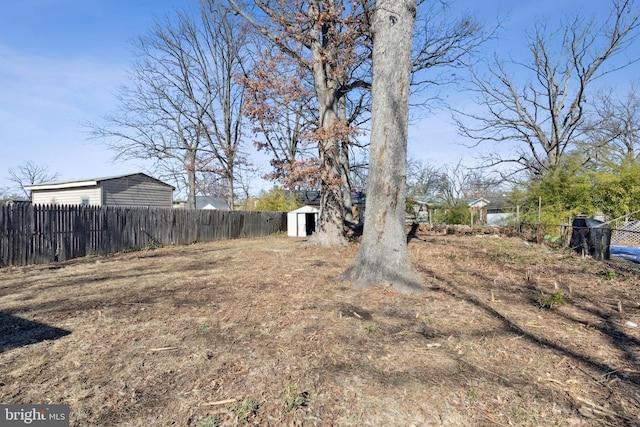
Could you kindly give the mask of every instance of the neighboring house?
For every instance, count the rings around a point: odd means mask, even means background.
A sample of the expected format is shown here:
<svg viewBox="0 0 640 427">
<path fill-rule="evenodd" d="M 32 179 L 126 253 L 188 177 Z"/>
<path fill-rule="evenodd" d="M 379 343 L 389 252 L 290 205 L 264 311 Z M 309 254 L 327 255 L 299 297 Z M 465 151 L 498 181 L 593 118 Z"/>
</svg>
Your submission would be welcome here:
<svg viewBox="0 0 640 427">
<path fill-rule="evenodd" d="M 320 206 L 321 199 L 321 195 L 319 191 L 313 190 L 305 191 L 307 190 L 297 190 L 293 193 L 298 201 L 300 201 L 303 205 L 316 206 Z M 290 193 L 288 190 L 285 193 L 288 198 Z"/>
<path fill-rule="evenodd" d="M 489 205 L 490 201 L 482 197 L 472 199 L 468 201 L 468 206 L 472 216 L 472 223 L 485 223 L 487 219 L 487 212 L 485 208 Z"/>
<path fill-rule="evenodd" d="M 196 209 L 204 209 L 225 210 L 229 210 L 229 207 L 225 198 L 209 196 L 196 196 Z"/>
<path fill-rule="evenodd" d="M 484 224 L 492 226 L 507 226 L 515 220 L 515 209 L 510 203 L 507 197 L 503 195 L 498 196 L 478 197 L 470 199 L 464 199 L 473 217 L 474 224 Z M 444 200 L 439 194 L 432 197 L 414 197 L 413 199 L 415 216 L 419 222 L 426 222 L 430 223 L 435 212 L 439 209 L 446 209 L 446 204 Z"/>
<path fill-rule="evenodd" d="M 410 195 L 413 203 L 413 218 L 408 218 L 412 215 L 409 212 L 407 220 L 416 220 L 420 223 L 427 223 L 432 225 L 433 217 L 437 210 L 442 208 L 444 204 L 444 200 L 440 194 L 437 194 L 433 196 L 420 196 Z"/>
<path fill-rule="evenodd" d="M 502 196 L 491 197 L 489 200 L 489 204 L 485 207 L 486 211 L 486 224 L 490 226 L 506 226 L 513 223 L 516 219 L 515 209 L 506 196 L 502 195 Z"/>
<path fill-rule="evenodd" d="M 174 187 L 143 173 L 131 174 L 100 178 L 52 182 L 29 185 L 24 187 L 32 193 L 31 200 L 33 204 L 44 205 L 72 205 L 105 206 L 150 207 L 161 207 L 168 208 L 172 207 Z"/>
<path fill-rule="evenodd" d="M 306 191 L 304 190 L 298 190 L 294 192 L 296 197 L 302 204 L 312 206 L 320 206 L 320 201 L 321 195 L 319 191 L 313 190 Z M 361 192 L 351 192 L 351 202 L 353 206 L 363 211 L 365 206 L 366 197 L 365 193 Z M 288 196 L 290 194 L 288 190 L 284 193 Z"/>
<path fill-rule="evenodd" d="M 209 196 L 196 196 L 196 209 L 204 209 L 225 210 L 229 210 L 226 199 L 225 198 Z M 181 200 L 172 202 L 174 208 L 184 209 L 187 205 L 187 201 Z"/>
<path fill-rule="evenodd" d="M 474 223 L 481 223 L 490 226 L 507 226 L 515 221 L 515 209 L 506 195 L 494 195 L 487 198 L 479 197 L 469 201 L 469 207 L 473 215 Z"/>
</svg>

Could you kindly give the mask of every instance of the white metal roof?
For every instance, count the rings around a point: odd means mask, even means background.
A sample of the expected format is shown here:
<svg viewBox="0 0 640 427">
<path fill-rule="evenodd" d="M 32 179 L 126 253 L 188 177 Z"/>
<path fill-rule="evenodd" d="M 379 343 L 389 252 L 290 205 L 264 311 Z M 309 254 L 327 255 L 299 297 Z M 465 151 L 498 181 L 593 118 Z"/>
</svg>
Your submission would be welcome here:
<svg viewBox="0 0 640 427">
<path fill-rule="evenodd" d="M 317 213 L 319 212 L 319 208 L 313 206 L 307 205 L 306 205 L 299 208 L 289 212 L 290 213 Z"/>
</svg>

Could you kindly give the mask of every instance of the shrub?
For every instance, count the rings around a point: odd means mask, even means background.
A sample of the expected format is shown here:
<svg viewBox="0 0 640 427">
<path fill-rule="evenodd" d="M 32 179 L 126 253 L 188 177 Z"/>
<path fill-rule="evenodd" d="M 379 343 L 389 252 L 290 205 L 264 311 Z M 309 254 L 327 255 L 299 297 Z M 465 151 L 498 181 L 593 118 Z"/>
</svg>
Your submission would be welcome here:
<svg viewBox="0 0 640 427">
<path fill-rule="evenodd" d="M 561 306 L 567 304 L 564 298 L 564 294 L 560 291 L 556 291 L 550 295 L 546 296 L 542 293 L 538 298 L 538 304 L 542 307 L 540 308 L 552 309 L 557 306 Z"/>
<path fill-rule="evenodd" d="M 261 190 L 255 209 L 261 211 L 289 211 L 294 210 L 302 206 L 302 202 L 293 196 L 287 196 L 284 190 L 276 186 L 267 192 Z"/>
</svg>

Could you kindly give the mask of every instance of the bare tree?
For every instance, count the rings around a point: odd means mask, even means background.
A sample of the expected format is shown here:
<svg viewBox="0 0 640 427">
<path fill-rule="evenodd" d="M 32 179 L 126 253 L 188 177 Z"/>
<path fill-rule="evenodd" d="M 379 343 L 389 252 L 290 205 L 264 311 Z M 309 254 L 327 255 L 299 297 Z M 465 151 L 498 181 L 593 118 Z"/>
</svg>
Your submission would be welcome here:
<svg viewBox="0 0 640 427">
<path fill-rule="evenodd" d="M 27 162 L 17 167 L 17 169 L 10 168 L 8 171 L 9 175 L 7 179 L 17 185 L 16 188 L 23 192 L 27 199 L 31 198 L 30 191 L 26 190 L 24 187 L 29 185 L 52 181 L 58 178 L 59 174 L 50 172 L 48 166 L 38 164 L 29 160 Z"/>
<path fill-rule="evenodd" d="M 458 81 L 459 77 L 456 73 L 457 69 L 466 70 L 475 64 L 475 53 L 478 47 L 495 37 L 500 27 L 499 21 L 494 27 L 489 27 L 482 23 L 469 12 L 457 12 L 454 16 L 451 4 L 446 1 L 427 2 L 420 0 L 418 6 L 412 56 L 412 88 L 411 105 L 420 107 L 429 111 L 436 109 L 442 101 L 439 96 L 438 89 Z"/>
<path fill-rule="evenodd" d="M 359 289 L 380 285 L 390 285 L 403 292 L 416 292 L 422 290 L 409 261 L 405 231 L 406 169 L 408 132 L 409 88 L 411 76 L 411 46 L 417 6 L 415 0 L 377 0 L 373 22 L 374 37 L 373 60 L 371 153 L 365 212 L 365 226 L 359 251 L 352 265 L 341 275 L 342 279 L 350 281 Z"/>
<path fill-rule="evenodd" d="M 289 55 L 299 67 L 312 76 L 318 112 L 315 135 L 318 149 L 321 201 L 319 232 L 314 237 L 323 244 L 344 243 L 343 229 L 344 211 L 343 201 L 348 190 L 348 176 L 345 172 L 346 156 L 350 152 L 345 148 L 358 120 L 352 119 L 368 112 L 368 94 L 371 78 L 371 18 L 373 11 L 373 2 L 369 0 L 350 2 L 334 0 L 295 0 L 253 1 L 229 0 L 236 10 L 250 22 L 284 54 Z M 461 20 L 459 24 L 437 26 L 433 20 L 424 19 L 420 48 L 416 48 L 411 63 L 413 72 L 424 71 L 437 66 L 458 64 L 462 65 L 460 61 L 479 41 L 475 38 L 479 27 L 470 19 Z M 419 75 L 418 82 L 437 82 L 443 79 L 429 78 L 427 73 Z M 353 101 L 345 106 L 348 111 L 344 116 L 340 114 L 345 99 Z M 430 9 L 423 15 L 429 17 Z"/>
<path fill-rule="evenodd" d="M 13 190 L 8 187 L 0 187 L 0 204 L 4 203 L 13 199 L 21 197 L 17 195 Z"/>
<path fill-rule="evenodd" d="M 196 75 L 200 76 L 201 91 L 206 97 L 197 101 L 203 112 L 200 125 L 205 129 L 204 136 L 208 146 L 207 169 L 223 179 L 227 187 L 227 201 L 231 210 L 234 205 L 234 185 L 236 177 L 235 168 L 248 163 L 239 152 L 243 139 L 242 127 L 243 123 L 243 107 L 245 100 L 245 89 L 238 77 L 246 74 L 249 61 L 245 45 L 249 42 L 249 28 L 244 21 L 220 2 L 203 2 L 202 22 L 204 29 L 199 35 L 197 28 L 193 27 L 191 38 L 197 58 L 195 62 L 198 68 Z"/>
<path fill-rule="evenodd" d="M 633 82 L 630 87 L 628 92 L 620 98 L 615 97 L 613 90 L 605 90 L 598 94 L 593 103 L 593 107 L 595 111 L 595 116 L 587 126 L 587 137 L 583 150 L 596 165 L 606 165 L 610 163 L 621 165 L 625 160 L 637 162 L 640 158 L 640 96 L 638 82 Z"/>
<path fill-rule="evenodd" d="M 495 56 L 495 63 L 489 67 L 489 78 L 474 73 L 472 78 L 473 88 L 477 95 L 477 102 L 484 107 L 485 113 L 473 113 L 458 111 L 457 122 L 461 134 L 482 143 L 487 142 L 511 144 L 512 150 L 502 150 L 491 155 L 486 159 L 488 164 L 494 166 L 503 163 L 516 165 L 516 172 L 525 171 L 536 177 L 557 167 L 565 154 L 575 147 L 574 142 L 584 140 L 584 131 L 587 93 L 594 80 L 632 63 L 636 60 L 622 57 L 617 66 L 605 66 L 628 51 L 639 35 L 640 13 L 634 6 L 634 0 L 614 0 L 611 16 L 603 23 L 578 17 L 566 23 L 557 31 L 549 32 L 543 22 L 538 22 L 529 38 L 530 62 L 511 62 L 518 69 L 518 76 L 529 76 L 525 81 L 515 78 L 507 63 Z"/>
<path fill-rule="evenodd" d="M 415 159 L 409 158 L 407 164 L 407 178 L 408 194 L 419 197 L 432 196 L 439 192 L 445 177 L 443 173 L 442 166 L 423 162 Z"/>
<path fill-rule="evenodd" d="M 434 165 L 427 163 L 418 162 L 414 160 L 409 162 L 408 184 L 412 195 L 417 196 L 437 196 L 448 207 L 454 206 L 461 200 L 471 197 L 488 196 L 500 191 L 501 179 L 486 169 L 465 166 L 460 158 L 455 164 Z"/>
<path fill-rule="evenodd" d="M 139 37 L 134 45 L 137 57 L 129 76 L 130 84 L 120 88 L 117 94 L 118 110 L 104 118 L 105 124 L 88 124 L 91 136 L 104 141 L 107 146 L 115 152 L 114 160 L 151 158 L 156 160 L 156 166 L 164 176 L 187 176 L 188 208 L 195 208 L 196 173 L 199 167 L 199 153 L 202 143 L 202 133 L 194 107 L 190 102 L 193 97 L 190 82 L 193 76 L 188 70 L 192 68 L 193 60 L 187 53 L 188 46 L 185 37 L 190 24 L 185 16 L 179 16 L 177 25 L 168 19 L 156 23 L 147 35 Z"/>
<path fill-rule="evenodd" d="M 140 37 L 135 44 L 138 58 L 130 75 L 131 85 L 121 88 L 117 96 L 120 110 L 105 118 L 106 125 L 88 124 L 92 137 L 103 140 L 116 154 L 115 159 L 157 159 L 156 166 L 166 175 L 177 178 L 182 174 L 187 176 L 188 208 L 195 208 L 198 174 L 204 172 L 214 173 L 226 183 L 229 205 L 233 206 L 234 169 L 241 160 L 237 155 L 241 140 L 243 89 L 234 80 L 236 73 L 242 72 L 242 53 L 246 39 L 246 29 L 238 23 L 238 18 L 216 4 L 203 6 L 200 22 L 187 14 L 179 13 L 173 19 L 159 20 L 148 34 Z"/>
<path fill-rule="evenodd" d="M 240 188 L 240 195 L 236 191 L 237 202 L 236 204 L 244 206 L 245 211 L 249 209 L 248 203 L 251 196 L 251 191 L 253 188 L 253 182 L 258 176 L 258 168 L 250 164 L 246 164 L 238 168 L 236 175 L 236 188 Z"/>
<path fill-rule="evenodd" d="M 318 111 L 313 138 L 317 141 L 318 151 L 321 206 L 319 221 L 314 240 L 324 245 L 344 244 L 345 240 L 343 231 L 344 213 L 342 186 L 343 176 L 340 166 L 341 141 L 350 133 L 350 127 L 339 116 L 340 101 L 346 94 L 357 88 L 368 87 L 368 83 L 361 79 L 361 67 L 368 62 L 368 21 L 370 1 L 364 0 L 345 6 L 342 1 L 302 0 L 247 1 L 229 0 L 237 11 L 284 54 L 288 55 L 297 65 L 312 77 Z"/>
<path fill-rule="evenodd" d="M 494 176 L 484 168 L 472 168 L 465 166 L 460 159 L 457 163 L 443 166 L 439 182 L 438 192 L 447 206 L 454 206 L 460 201 L 466 198 L 486 196 L 500 190 L 498 189 L 502 179 Z"/>
</svg>

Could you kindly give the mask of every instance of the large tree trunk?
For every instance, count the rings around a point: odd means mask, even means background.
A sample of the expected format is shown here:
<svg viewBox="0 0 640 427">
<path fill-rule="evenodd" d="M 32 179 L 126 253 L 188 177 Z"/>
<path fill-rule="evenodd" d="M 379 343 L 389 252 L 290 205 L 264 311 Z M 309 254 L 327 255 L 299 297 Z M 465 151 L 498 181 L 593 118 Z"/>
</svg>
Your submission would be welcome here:
<svg viewBox="0 0 640 427">
<path fill-rule="evenodd" d="M 408 106 L 411 63 L 412 36 L 415 20 L 416 0 L 377 0 L 373 24 L 374 36 L 373 63 L 371 151 L 363 236 L 359 251 L 353 263 L 339 278 L 351 282 L 359 289 L 380 285 L 390 285 L 403 292 L 417 292 L 423 289 L 417 281 L 409 260 L 405 230 L 406 171 L 407 156 Z"/>
<path fill-rule="evenodd" d="M 342 188 L 343 199 L 344 219 L 349 222 L 353 222 L 353 209 L 351 196 L 352 190 L 351 180 L 349 175 L 350 171 L 349 148 L 347 143 L 343 142 L 342 144 L 341 157 L 341 168 L 343 185 Z"/>
<path fill-rule="evenodd" d="M 346 243 L 344 232 L 344 209 L 341 189 L 342 181 L 342 174 L 340 164 L 340 148 L 339 141 L 335 133 L 335 128 L 339 121 L 338 112 L 338 84 L 330 75 L 328 61 L 324 58 L 325 52 L 322 46 L 322 38 L 318 30 L 312 49 L 313 56 L 315 61 L 313 68 L 314 84 L 319 106 L 319 121 L 318 125 L 320 138 L 319 145 L 320 175 L 320 210 L 316 232 L 310 241 L 326 246 L 342 245 Z M 331 52 L 332 57 L 336 52 Z"/>
<path fill-rule="evenodd" d="M 351 196 L 352 188 L 350 176 L 349 142 L 348 140 L 348 136 L 345 136 L 341 142 L 340 163 L 343 184 L 342 187 L 343 201 L 344 215 L 344 219 L 349 222 L 353 222 L 353 213 Z M 342 97 L 339 104 L 339 119 L 345 122 L 347 121 L 346 104 L 346 98 Z"/>
<path fill-rule="evenodd" d="M 336 138 L 329 138 L 319 142 L 320 172 L 320 191 L 321 195 L 320 206 L 320 210 L 317 230 L 310 241 L 324 246 L 343 245 L 346 243 L 343 229 L 344 219 L 344 207 L 341 189 L 342 177 L 339 158 L 340 148 Z"/>
</svg>

